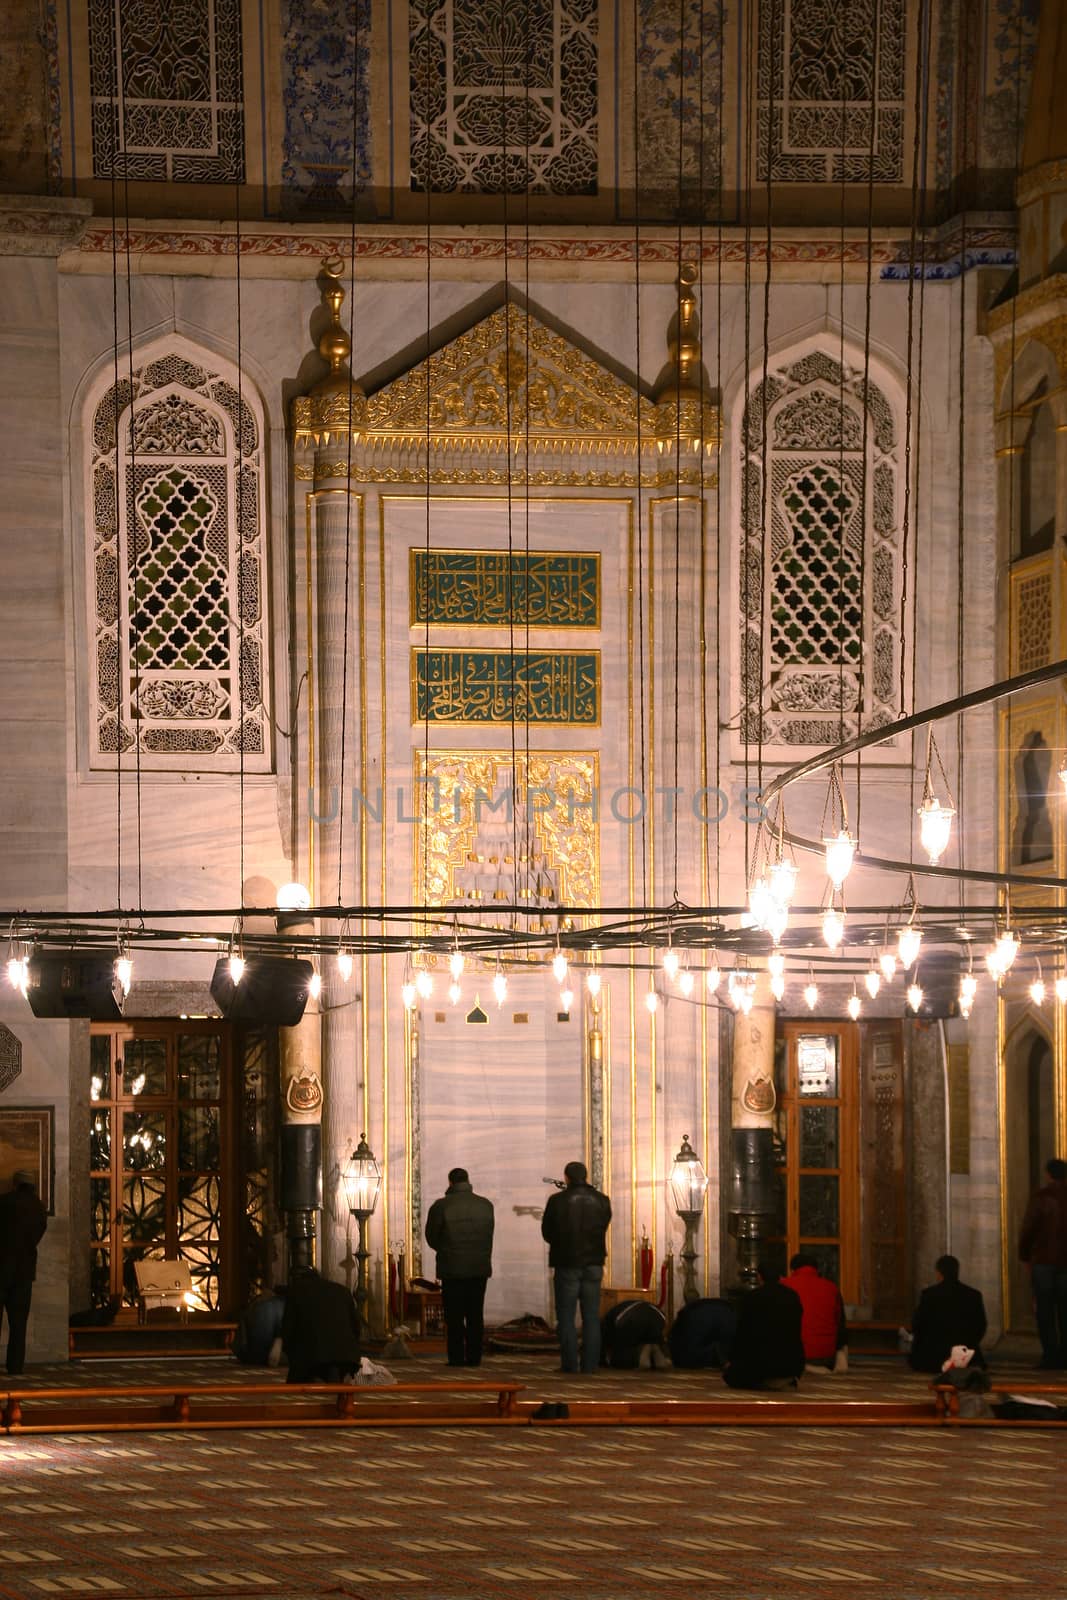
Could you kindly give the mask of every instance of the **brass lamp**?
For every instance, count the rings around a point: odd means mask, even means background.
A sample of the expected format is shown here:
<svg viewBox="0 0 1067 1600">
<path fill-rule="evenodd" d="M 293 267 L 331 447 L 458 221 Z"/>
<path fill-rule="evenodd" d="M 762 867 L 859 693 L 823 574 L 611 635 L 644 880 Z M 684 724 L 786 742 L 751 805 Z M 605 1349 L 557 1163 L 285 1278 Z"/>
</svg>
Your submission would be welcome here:
<svg viewBox="0 0 1067 1600">
<path fill-rule="evenodd" d="M 366 1303 L 368 1299 L 367 1266 L 369 1255 L 366 1245 L 366 1233 L 367 1225 L 376 1208 L 381 1186 L 382 1174 L 380 1165 L 374 1156 L 363 1132 L 358 1145 L 346 1164 L 342 1177 L 349 1211 L 358 1225 L 356 1303 L 361 1329 L 364 1325 Z"/>
<path fill-rule="evenodd" d="M 674 1159 L 669 1178 L 672 1199 L 677 1214 L 685 1226 L 685 1242 L 681 1253 L 684 1263 L 683 1296 L 687 1303 L 699 1298 L 694 1266 L 696 1256 L 695 1234 L 703 1213 L 709 1180 L 702 1162 L 690 1145 L 688 1135 L 684 1135 L 681 1147 Z"/>
</svg>

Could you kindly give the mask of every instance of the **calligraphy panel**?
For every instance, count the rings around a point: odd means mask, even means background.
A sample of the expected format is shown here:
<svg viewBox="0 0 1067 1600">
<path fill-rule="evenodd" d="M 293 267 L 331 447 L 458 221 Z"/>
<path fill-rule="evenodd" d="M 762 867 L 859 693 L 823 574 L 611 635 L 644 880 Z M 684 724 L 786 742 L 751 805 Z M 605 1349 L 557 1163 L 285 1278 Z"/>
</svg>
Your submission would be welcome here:
<svg viewBox="0 0 1067 1600">
<path fill-rule="evenodd" d="M 598 726 L 600 718 L 600 652 L 526 651 L 450 649 L 421 649 L 412 651 L 412 721 L 474 725 L 517 722 L 525 724 Z"/>
<path fill-rule="evenodd" d="M 517 625 L 598 628 L 600 607 L 600 556 L 593 553 L 530 552 L 510 554 L 493 550 L 411 550 L 411 626 L 428 623 L 441 625 L 498 626 Z"/>
</svg>

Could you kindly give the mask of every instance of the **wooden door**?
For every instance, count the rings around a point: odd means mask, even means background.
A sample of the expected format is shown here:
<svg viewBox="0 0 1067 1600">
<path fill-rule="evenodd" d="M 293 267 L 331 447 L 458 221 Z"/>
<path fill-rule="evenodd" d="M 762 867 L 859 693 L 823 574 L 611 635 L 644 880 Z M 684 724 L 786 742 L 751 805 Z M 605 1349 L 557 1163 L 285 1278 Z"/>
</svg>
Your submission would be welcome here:
<svg viewBox="0 0 1067 1600">
<path fill-rule="evenodd" d="M 227 1246 L 234 1236 L 235 1194 L 233 1062 L 229 1027 L 219 1022 L 182 1020 L 93 1025 L 91 1037 L 90 1131 L 90 1251 L 92 1304 L 100 1307 L 116 1296 L 126 1308 L 136 1304 L 135 1261 L 145 1258 L 186 1260 L 190 1267 L 196 1311 L 224 1314 L 233 1304 L 235 1251 Z"/>
<path fill-rule="evenodd" d="M 815 1257 L 822 1273 L 837 1282 L 847 1304 L 861 1301 L 858 1071 L 857 1028 L 853 1023 L 793 1022 L 781 1025 L 776 1059 L 778 1216 L 769 1254 L 781 1271 L 787 1270 L 789 1259 L 801 1249 Z"/>
</svg>

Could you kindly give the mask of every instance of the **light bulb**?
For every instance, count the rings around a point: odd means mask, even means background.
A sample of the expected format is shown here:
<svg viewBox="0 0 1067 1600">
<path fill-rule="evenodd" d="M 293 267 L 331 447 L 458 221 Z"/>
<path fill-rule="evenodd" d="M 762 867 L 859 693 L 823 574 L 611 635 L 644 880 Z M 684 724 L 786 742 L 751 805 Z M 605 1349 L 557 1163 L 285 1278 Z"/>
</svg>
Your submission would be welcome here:
<svg viewBox="0 0 1067 1600">
<path fill-rule="evenodd" d="M 985 964 L 990 975 L 995 981 L 999 983 L 1004 974 L 999 962 L 999 958 L 996 950 L 992 949 L 986 953 L 985 960 Z"/>
<path fill-rule="evenodd" d="M 771 992 L 775 1000 L 780 1003 L 783 1000 L 786 986 L 784 976 L 780 975 L 776 975 L 771 978 L 770 983 Z"/>
<path fill-rule="evenodd" d="M 353 957 L 350 951 L 340 949 L 336 957 L 336 965 L 339 976 L 345 982 L 350 980 L 353 970 Z"/>
<path fill-rule="evenodd" d="M 1040 1006 L 1043 1004 L 1046 996 L 1046 987 L 1042 979 L 1038 976 L 1029 986 L 1028 992 L 1031 999 L 1035 1005 Z"/>
<path fill-rule="evenodd" d="M 595 969 L 591 969 L 586 976 L 586 983 L 589 994 L 595 998 L 600 994 L 602 986 L 602 978 L 600 972 Z"/>
<path fill-rule="evenodd" d="M 706 987 L 709 993 L 714 994 L 718 989 L 720 985 L 722 975 L 721 970 L 717 964 L 707 968 L 705 972 L 705 981 Z"/>
<path fill-rule="evenodd" d="M 311 897 L 307 888 L 298 882 L 291 882 L 281 886 L 276 892 L 276 906 L 278 910 L 291 912 L 307 910 L 311 904 Z"/>
<path fill-rule="evenodd" d="M 844 883 L 852 867 L 856 845 L 846 829 L 842 828 L 836 836 L 824 838 L 826 871 L 835 890 L 839 890 Z"/>
<path fill-rule="evenodd" d="M 450 1002 L 454 1007 L 459 1001 L 462 993 L 461 988 L 458 982 L 454 980 L 449 987 L 448 993 Z"/>
<path fill-rule="evenodd" d="M 754 998 L 753 994 L 747 990 L 739 991 L 738 1002 L 739 1010 L 746 1015 L 750 1014 L 753 1007 Z"/>
<path fill-rule="evenodd" d="M 492 984 L 493 992 L 497 1002 L 498 1006 L 502 1006 L 507 994 L 507 979 L 502 969 L 498 969 L 494 976 Z"/>
<path fill-rule="evenodd" d="M 959 1005 L 959 1015 L 965 1019 L 969 1018 L 972 1008 L 970 1003 L 964 1002 L 961 998 Z"/>
<path fill-rule="evenodd" d="M 849 1017 L 854 1021 L 858 1020 L 862 1009 L 862 1004 L 858 994 L 854 990 L 847 1001 L 847 1009 Z"/>
<path fill-rule="evenodd" d="M 566 957 L 561 951 L 557 950 L 550 965 L 556 982 L 562 985 L 567 978 L 568 970 L 568 962 Z"/>
<path fill-rule="evenodd" d="M 768 880 L 772 895 L 780 906 L 788 907 L 791 903 L 795 889 L 798 869 L 794 861 L 783 858 L 770 866 L 768 870 Z"/>
<path fill-rule="evenodd" d="M 932 795 L 924 800 L 918 812 L 920 820 L 920 841 L 932 865 L 936 865 L 947 848 L 950 839 L 952 820 L 955 814 L 954 808 L 942 805 L 938 799 Z"/>
<path fill-rule="evenodd" d="M 681 992 L 684 996 L 688 997 L 692 994 L 694 986 L 694 977 L 692 972 L 689 968 L 685 968 L 680 972 L 678 981 Z"/>
<path fill-rule="evenodd" d="M 658 1008 L 658 994 L 654 988 L 649 988 L 645 996 L 645 1004 L 650 1014 L 655 1014 Z"/>
<path fill-rule="evenodd" d="M 133 967 L 132 960 L 127 956 L 118 956 L 114 964 L 115 977 L 122 989 L 124 995 L 128 995 L 132 984 Z"/>
<path fill-rule="evenodd" d="M 895 976 L 897 963 L 896 958 L 890 950 L 883 950 L 878 959 L 882 974 L 886 982 L 891 982 Z"/>
<path fill-rule="evenodd" d="M 415 984 L 410 981 L 405 981 L 401 988 L 401 995 L 404 1006 L 408 1010 L 413 1010 L 416 1004 L 417 992 Z"/>
<path fill-rule="evenodd" d="M 7 974 L 8 980 L 12 987 L 20 990 L 23 986 L 23 979 L 25 964 L 23 958 L 11 956 L 7 962 Z"/>
<path fill-rule="evenodd" d="M 752 926 L 760 930 L 765 928 L 768 916 L 774 905 L 774 898 L 766 877 L 762 875 L 753 881 L 749 891 L 749 911 Z"/>
<path fill-rule="evenodd" d="M 917 982 L 914 982 L 908 986 L 906 993 L 907 1002 L 912 1011 L 917 1013 L 922 1003 L 923 997 L 923 990 Z"/>
<path fill-rule="evenodd" d="M 664 973 L 669 981 L 673 981 L 677 978 L 680 967 L 680 959 L 676 950 L 668 947 L 663 956 L 662 965 Z"/>
<path fill-rule="evenodd" d="M 574 1001 L 574 992 L 568 987 L 561 989 L 559 997 L 560 1003 L 560 1009 L 565 1013 L 569 1015 Z"/>
<path fill-rule="evenodd" d="M 827 947 L 834 951 L 841 944 L 844 932 L 844 918 L 837 910 L 832 907 L 825 912 L 822 921 L 822 934 Z"/>
<path fill-rule="evenodd" d="M 785 971 L 786 959 L 783 953 L 779 950 L 775 950 L 769 955 L 767 964 L 769 973 L 773 977 L 782 977 Z"/>
<path fill-rule="evenodd" d="M 1067 1002 L 1067 977 L 1061 976 L 1054 980 L 1054 990 L 1057 1001 L 1061 1003 Z"/>
<path fill-rule="evenodd" d="M 866 974 L 864 980 L 865 985 L 868 995 L 872 1000 L 876 998 L 879 992 L 881 985 L 881 978 L 879 973 L 873 966 Z"/>
<path fill-rule="evenodd" d="M 228 966 L 229 973 L 231 980 L 235 985 L 239 984 L 243 976 L 246 964 L 244 959 L 239 955 L 231 955 L 229 959 Z"/>
<path fill-rule="evenodd" d="M 311 1000 L 316 1001 L 321 997 L 323 982 L 321 974 L 317 971 L 313 971 L 308 986 L 308 993 Z"/>
<path fill-rule="evenodd" d="M 418 995 L 423 999 L 427 999 L 431 996 L 433 989 L 433 978 L 431 973 L 425 969 L 419 969 L 415 978 L 415 984 Z"/>
<path fill-rule="evenodd" d="M 913 966 L 918 957 L 922 942 L 922 931 L 912 923 L 908 923 L 898 932 L 898 955 L 903 968 L 908 969 Z"/>
<path fill-rule="evenodd" d="M 817 986 L 815 982 L 811 981 L 804 988 L 804 998 L 808 1006 L 809 1010 L 814 1010 L 818 1002 L 819 994 Z"/>
<path fill-rule="evenodd" d="M 789 918 L 789 910 L 785 904 L 775 902 L 768 914 L 766 921 L 766 930 L 776 944 L 780 942 L 788 926 Z"/>
<path fill-rule="evenodd" d="M 961 1005 L 966 1005 L 969 1009 L 972 1005 L 977 993 L 978 981 L 971 971 L 962 975 L 960 981 L 959 992 Z M 1067 992 L 1067 984 L 1064 991 Z"/>
<path fill-rule="evenodd" d="M 1067 756 L 1065 756 L 1058 770 L 1058 775 L 1064 785 L 1065 791 L 1067 791 Z"/>
<path fill-rule="evenodd" d="M 1011 930 L 1006 930 L 995 940 L 995 948 L 998 964 L 1002 973 L 1006 973 L 1011 967 L 1017 954 L 1020 942 Z"/>
<path fill-rule="evenodd" d="M 465 959 L 463 954 L 458 948 L 454 948 L 449 957 L 449 968 L 451 976 L 454 980 L 458 980 L 463 973 L 465 965 Z"/>
</svg>

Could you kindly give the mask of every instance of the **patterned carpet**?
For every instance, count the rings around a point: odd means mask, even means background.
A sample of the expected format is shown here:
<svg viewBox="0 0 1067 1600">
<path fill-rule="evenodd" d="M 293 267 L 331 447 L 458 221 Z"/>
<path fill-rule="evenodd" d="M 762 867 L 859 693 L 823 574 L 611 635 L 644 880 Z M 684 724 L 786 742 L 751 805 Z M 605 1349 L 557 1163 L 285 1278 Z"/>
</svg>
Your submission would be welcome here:
<svg viewBox="0 0 1067 1600">
<path fill-rule="evenodd" d="M 297 1600 L 334 1596 L 355 1600 L 540 1600 L 647 1600 L 682 1593 L 690 1600 L 751 1600 L 867 1594 L 893 1600 L 1019 1595 L 1027 1600 L 1062 1600 L 1067 1555 L 1062 1436 L 1046 1432 L 916 1430 L 563 1428 L 544 1428 L 96 1435 L 0 1438 L 0 1596 L 5 1600 L 105 1594 L 120 1600 L 177 1600 L 206 1595 Z M 485 1374 L 520 1377 L 533 1398 L 724 1395 L 717 1374 L 645 1373 L 564 1377 L 542 1358 L 498 1358 L 488 1361 Z M 228 1360 L 191 1363 L 87 1363 L 35 1370 L 27 1377 L 41 1385 L 262 1379 Z M 810 1397 L 916 1399 L 924 1385 L 898 1362 L 867 1360 L 843 1378 L 807 1377 L 800 1387 Z M 404 1379 L 441 1375 L 440 1360 L 396 1365 Z"/>
</svg>

